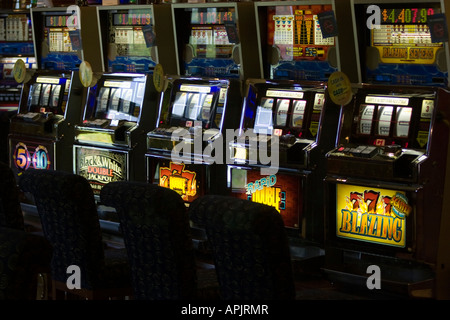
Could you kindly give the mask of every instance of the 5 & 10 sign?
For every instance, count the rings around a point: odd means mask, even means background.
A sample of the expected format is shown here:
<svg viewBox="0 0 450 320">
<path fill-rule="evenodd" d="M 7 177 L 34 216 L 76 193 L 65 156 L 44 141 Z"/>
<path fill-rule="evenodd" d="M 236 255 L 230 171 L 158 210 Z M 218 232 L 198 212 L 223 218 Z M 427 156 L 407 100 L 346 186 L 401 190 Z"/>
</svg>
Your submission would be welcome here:
<svg viewBox="0 0 450 320">
<path fill-rule="evenodd" d="M 15 149 L 13 153 L 13 162 L 16 167 L 17 168 L 22 171 L 27 170 L 31 166 L 36 169 L 49 169 L 52 162 L 50 158 L 49 152 L 45 146 L 39 145 L 34 148 L 28 148 L 26 144 L 22 142 L 16 144 Z"/>
</svg>

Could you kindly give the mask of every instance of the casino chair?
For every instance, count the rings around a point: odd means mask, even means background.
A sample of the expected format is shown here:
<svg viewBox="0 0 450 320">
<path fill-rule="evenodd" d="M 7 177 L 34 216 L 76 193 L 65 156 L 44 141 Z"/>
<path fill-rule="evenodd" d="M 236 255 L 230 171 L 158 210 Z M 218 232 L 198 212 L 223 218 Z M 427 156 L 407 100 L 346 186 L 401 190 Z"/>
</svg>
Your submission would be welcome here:
<svg viewBox="0 0 450 320">
<path fill-rule="evenodd" d="M 25 226 L 19 197 L 20 191 L 17 185 L 16 181 L 15 176 L 12 170 L 7 164 L 0 162 L 0 227 L 6 227 L 16 229 L 23 230 Z"/>
<path fill-rule="evenodd" d="M 170 189 L 143 182 L 121 181 L 109 183 L 102 188 L 100 197 L 103 205 L 115 208 L 118 215 L 131 266 L 134 298 L 141 300 L 183 300 L 187 299 L 206 300 L 218 300 L 218 286 L 216 274 L 214 269 L 206 269 L 197 264 L 186 207 L 179 194 Z"/>
<path fill-rule="evenodd" d="M 132 295 L 130 270 L 126 250 L 108 248 L 104 245 L 94 196 L 91 186 L 85 178 L 71 173 L 61 171 L 28 169 L 21 176 L 19 180 L 19 187 L 25 192 L 30 192 L 33 196 L 42 224 L 44 234 L 54 248 L 51 263 L 52 299 L 59 299 L 62 293 L 67 297 L 81 298 L 90 300 L 101 299 L 125 298 Z M 77 266 L 78 270 L 67 269 L 72 265 Z M 73 288 L 78 279 L 80 286 Z M 72 288 L 67 288 L 70 283 Z"/>
<path fill-rule="evenodd" d="M 49 270 L 52 252 L 52 248 L 50 244 L 44 237 L 14 228 L 0 227 L 0 300 L 33 300 L 37 299 L 37 291 L 38 282 L 36 281 L 39 274 L 44 270 Z"/>
<path fill-rule="evenodd" d="M 294 300 L 296 295 L 288 240 L 282 218 L 275 208 L 245 200 L 232 197 L 213 195 L 205 195 L 194 201 L 189 208 L 189 216 L 193 223 L 205 229 L 208 240 L 210 244 L 220 287 L 221 298 L 225 300 Z"/>
</svg>

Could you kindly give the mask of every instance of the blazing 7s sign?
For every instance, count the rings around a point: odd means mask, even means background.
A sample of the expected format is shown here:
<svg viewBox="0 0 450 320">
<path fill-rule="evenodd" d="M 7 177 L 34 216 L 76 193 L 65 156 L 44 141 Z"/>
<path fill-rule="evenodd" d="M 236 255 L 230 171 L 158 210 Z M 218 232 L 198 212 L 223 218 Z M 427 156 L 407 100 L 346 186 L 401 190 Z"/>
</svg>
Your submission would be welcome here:
<svg viewBox="0 0 450 320">
<path fill-rule="evenodd" d="M 412 209 L 404 192 L 393 190 L 363 187 L 359 186 L 338 184 L 337 189 L 336 233 L 338 237 L 346 238 L 398 247 L 405 247 L 406 237 L 406 217 L 410 214 Z"/>
</svg>

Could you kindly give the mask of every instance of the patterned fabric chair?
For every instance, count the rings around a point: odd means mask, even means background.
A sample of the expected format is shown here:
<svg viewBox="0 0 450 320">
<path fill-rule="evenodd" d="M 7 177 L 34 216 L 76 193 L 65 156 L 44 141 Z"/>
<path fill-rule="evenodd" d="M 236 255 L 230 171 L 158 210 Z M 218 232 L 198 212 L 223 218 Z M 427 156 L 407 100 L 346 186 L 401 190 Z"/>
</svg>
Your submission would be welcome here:
<svg viewBox="0 0 450 320">
<path fill-rule="evenodd" d="M 189 209 L 189 215 L 191 220 L 200 227 L 204 227 L 211 246 L 221 291 L 221 295 L 224 300 L 288 300 L 295 299 L 295 291 L 288 240 L 281 216 L 274 208 L 246 200 L 224 196 L 206 195 L 193 202 Z"/>
<path fill-rule="evenodd" d="M 37 297 L 37 276 L 44 270 L 50 270 L 50 265 L 52 250 L 50 243 L 43 237 L 12 228 L 0 227 L 0 300 L 35 300 Z"/>
<path fill-rule="evenodd" d="M 0 227 L 5 227 L 23 230 L 24 228 L 24 219 L 21 208 L 19 197 L 20 190 L 17 186 L 16 181 L 14 174 L 12 170 L 6 163 L 0 162 Z"/>
<path fill-rule="evenodd" d="M 33 195 L 40 218 L 45 236 L 53 246 L 53 255 L 51 265 L 51 271 L 53 294 L 53 299 L 57 298 L 57 291 L 62 291 L 80 296 L 87 299 L 107 299 L 113 297 L 124 297 L 132 294 L 130 272 L 126 250 L 112 249 L 105 250 L 94 195 L 91 187 L 85 178 L 71 173 L 59 171 L 29 169 L 20 176 L 19 185 L 22 190 Z M 81 289 L 71 289 L 67 288 L 67 282 L 72 273 L 68 268 L 72 265 L 78 266 L 81 274 Z"/>
<path fill-rule="evenodd" d="M 142 182 L 121 181 L 107 184 L 101 189 L 101 203 L 107 206 L 114 207 L 118 214 L 132 270 L 132 279 L 135 299 L 156 300 L 209 299 L 218 299 L 218 284 L 214 269 L 208 270 L 197 269 L 187 212 L 186 208 L 181 198 L 175 191 L 155 185 Z"/>
</svg>

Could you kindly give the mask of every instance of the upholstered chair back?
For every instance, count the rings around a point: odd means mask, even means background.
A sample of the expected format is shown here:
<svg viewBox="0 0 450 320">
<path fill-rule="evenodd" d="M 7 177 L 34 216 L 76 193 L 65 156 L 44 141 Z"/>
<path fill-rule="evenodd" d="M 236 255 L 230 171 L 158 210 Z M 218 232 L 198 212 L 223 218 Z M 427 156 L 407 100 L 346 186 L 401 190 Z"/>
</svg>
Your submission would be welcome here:
<svg viewBox="0 0 450 320">
<path fill-rule="evenodd" d="M 16 179 L 14 174 L 12 170 L 7 164 L 0 162 L 0 227 L 5 227 L 24 230 L 24 219 L 21 208 L 19 195 L 20 191 L 17 185 Z"/>
<path fill-rule="evenodd" d="M 172 190 L 143 182 L 120 181 L 107 184 L 101 189 L 101 204 L 116 208 L 119 219 L 132 270 L 132 280 L 135 299 L 161 300 L 195 299 L 197 286 L 196 266 L 189 222 L 186 208 L 179 194 Z"/>
<path fill-rule="evenodd" d="M 226 300 L 258 300 L 295 299 L 295 291 L 288 240 L 285 228 L 280 214 L 272 207 L 233 197 L 206 195 L 194 201 L 190 206 L 189 211 L 190 219 L 198 226 L 204 228 L 211 247 L 220 286 L 221 297 Z"/>
</svg>

